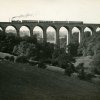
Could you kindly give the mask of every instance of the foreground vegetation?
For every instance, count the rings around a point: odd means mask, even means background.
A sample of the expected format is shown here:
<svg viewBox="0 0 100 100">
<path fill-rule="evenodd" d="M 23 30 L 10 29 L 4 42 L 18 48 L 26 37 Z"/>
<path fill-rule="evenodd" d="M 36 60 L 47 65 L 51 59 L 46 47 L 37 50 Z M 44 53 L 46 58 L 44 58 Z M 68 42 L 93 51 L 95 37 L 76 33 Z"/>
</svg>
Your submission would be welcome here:
<svg viewBox="0 0 100 100">
<path fill-rule="evenodd" d="M 9 53 L 6 56 L 0 56 L 1 61 L 0 64 L 0 80 L 1 78 L 0 86 L 1 90 L 0 91 L 0 98 L 4 100 L 29 100 L 33 99 L 40 100 L 63 100 L 61 99 L 66 100 L 66 98 L 69 100 L 75 100 L 75 98 L 83 100 L 91 100 L 95 98 L 98 100 L 100 99 L 99 94 L 99 87 L 100 85 L 95 84 L 91 83 L 93 78 L 98 78 L 100 83 L 100 44 L 100 36 L 99 34 L 95 34 L 95 36 L 87 37 L 83 40 L 81 44 L 79 46 L 77 39 L 67 46 L 68 50 L 68 53 L 66 53 L 66 47 L 64 48 L 57 48 L 56 45 L 49 43 L 42 43 L 38 42 L 36 36 L 30 37 L 26 36 L 22 38 L 14 36 L 12 33 L 6 34 L 5 34 L 1 32 L 0 35 L 0 52 L 4 52 Z M 58 67 L 63 68 L 65 76 L 57 73 L 51 72 L 46 70 L 47 66 L 47 65 L 54 66 Z M 84 59 L 87 59 L 87 61 L 81 62 L 79 61 L 82 57 L 79 56 L 84 56 Z M 76 77 L 72 78 L 73 75 L 76 75 Z M 88 62 L 88 64 L 84 63 Z M 84 80 L 86 81 L 81 81 Z M 87 81 L 89 82 L 84 82 Z"/>
<path fill-rule="evenodd" d="M 90 36 L 89 33 L 90 32 L 84 33 L 87 34 L 84 39 L 79 45 L 77 37 L 73 38 L 72 44 L 71 42 L 67 47 L 61 48 L 57 48 L 56 45 L 55 45 L 51 43 L 41 43 L 37 41 L 36 35 L 34 35 L 31 37 L 25 36 L 21 38 L 22 37 L 17 37 L 12 33 L 7 34 L 2 32 L 0 32 L 0 52 L 5 52 L 11 54 L 18 57 L 17 58 L 16 60 L 13 56 L 9 58 L 10 57 L 5 57 L 6 61 L 7 60 L 9 59 L 10 61 L 19 62 L 23 63 L 31 61 L 33 62 L 37 62 L 39 63 L 41 67 L 45 65 L 43 64 L 48 64 L 59 67 L 66 69 L 65 71 L 66 75 L 71 76 L 71 74 L 75 72 L 79 74 L 84 78 L 81 79 L 86 79 L 86 78 L 89 74 L 90 78 L 96 74 L 100 75 L 100 59 L 99 61 L 100 55 L 100 36 L 99 32 L 94 35 L 95 36 Z M 89 73 L 86 73 L 85 68 L 84 70 L 85 64 L 80 64 L 74 67 L 74 63 L 77 61 L 75 61 L 77 56 L 91 56 L 92 59 L 90 63 L 89 62 L 89 66 L 91 66 Z M 68 48 L 68 53 L 66 53 L 66 48 Z M 78 68 L 75 68 L 76 67 Z"/>
<path fill-rule="evenodd" d="M 0 61 L 0 100 L 100 100 L 100 94 L 99 96 L 100 90 L 100 88 L 94 84 L 88 82 L 73 78 L 68 77 L 61 74 L 49 71 L 45 69 L 38 68 L 35 66 L 31 66 L 27 64 L 14 63 L 6 61 L 2 61 L 1 63 Z"/>
<path fill-rule="evenodd" d="M 95 35 L 90 37 L 85 38 L 81 44 L 80 44 L 79 49 L 79 53 L 82 52 L 80 53 L 84 56 L 91 56 L 92 60 L 90 63 L 91 69 L 93 73 L 98 74 L 100 75 L 100 32 L 96 32 L 98 33 L 95 33 Z"/>
</svg>

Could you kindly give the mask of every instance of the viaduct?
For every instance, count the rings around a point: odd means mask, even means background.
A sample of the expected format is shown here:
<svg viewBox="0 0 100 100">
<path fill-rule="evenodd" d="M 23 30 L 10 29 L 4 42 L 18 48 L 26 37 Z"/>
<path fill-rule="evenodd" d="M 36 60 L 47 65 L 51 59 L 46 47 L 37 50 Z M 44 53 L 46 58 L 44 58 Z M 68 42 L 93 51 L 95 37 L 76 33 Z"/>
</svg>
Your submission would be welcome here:
<svg viewBox="0 0 100 100">
<path fill-rule="evenodd" d="M 43 31 L 43 41 L 46 42 L 47 40 L 47 35 L 46 31 L 49 26 L 53 27 L 55 29 L 56 33 L 56 43 L 59 47 L 60 43 L 59 36 L 59 31 L 61 27 L 65 27 L 68 31 L 68 42 L 67 44 L 71 43 L 72 35 L 72 30 L 75 26 L 76 27 L 80 30 L 80 36 L 79 34 L 80 40 L 79 42 L 82 42 L 83 38 L 85 38 L 84 31 L 86 27 L 90 28 L 92 32 L 92 35 L 95 35 L 96 31 L 97 28 L 100 27 L 100 24 L 82 23 L 84 22 L 78 21 L 44 21 L 28 20 L 21 20 L 23 21 L 19 21 L 5 22 L 0 22 L 0 26 L 4 32 L 5 32 L 5 31 L 7 27 L 8 26 L 12 26 L 16 29 L 17 35 L 18 36 L 20 36 L 20 32 L 19 32 L 21 27 L 24 26 L 28 27 L 30 31 L 30 36 L 34 35 L 33 34 L 33 29 L 37 26 L 41 27 Z"/>
</svg>

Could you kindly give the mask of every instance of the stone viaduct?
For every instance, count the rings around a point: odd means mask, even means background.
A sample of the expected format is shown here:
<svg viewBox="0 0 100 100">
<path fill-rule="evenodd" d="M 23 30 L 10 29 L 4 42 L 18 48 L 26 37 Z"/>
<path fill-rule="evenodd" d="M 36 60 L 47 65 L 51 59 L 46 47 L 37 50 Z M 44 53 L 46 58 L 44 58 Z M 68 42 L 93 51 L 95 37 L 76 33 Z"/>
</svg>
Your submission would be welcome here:
<svg viewBox="0 0 100 100">
<path fill-rule="evenodd" d="M 43 32 L 43 41 L 46 42 L 47 40 L 47 36 L 46 31 L 49 26 L 53 27 L 55 29 L 56 33 L 56 43 L 59 47 L 60 43 L 59 36 L 59 31 L 61 27 L 65 27 L 68 31 L 68 44 L 71 43 L 72 35 L 72 30 L 75 26 L 76 27 L 80 30 L 80 43 L 83 39 L 84 37 L 85 39 L 84 34 L 84 29 L 87 27 L 91 29 L 92 33 L 92 35 L 95 35 L 96 31 L 97 28 L 100 27 L 100 24 L 95 24 L 85 23 L 78 21 L 38 21 L 34 20 L 36 21 L 32 20 L 33 21 L 29 20 L 23 20 L 21 21 L 4 22 L 0 22 L 0 26 L 5 33 L 5 28 L 6 30 L 7 26 L 12 26 L 16 29 L 18 37 L 19 35 L 20 37 L 19 31 L 22 26 L 25 26 L 29 28 L 30 32 L 30 36 L 34 35 L 33 34 L 33 28 L 34 30 L 35 26 L 38 26 L 42 28 Z"/>
</svg>

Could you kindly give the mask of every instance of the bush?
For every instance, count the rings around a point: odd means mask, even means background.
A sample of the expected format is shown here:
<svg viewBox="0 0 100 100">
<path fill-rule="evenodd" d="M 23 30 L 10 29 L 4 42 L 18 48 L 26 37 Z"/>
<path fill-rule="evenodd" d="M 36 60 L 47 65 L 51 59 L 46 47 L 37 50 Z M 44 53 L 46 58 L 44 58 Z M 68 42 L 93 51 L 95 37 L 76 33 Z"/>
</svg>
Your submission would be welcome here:
<svg viewBox="0 0 100 100">
<path fill-rule="evenodd" d="M 92 73 L 86 73 L 85 78 L 85 80 L 90 80 L 94 77 L 96 76 Z"/>
<path fill-rule="evenodd" d="M 53 66 L 58 66 L 58 60 L 57 59 L 53 59 L 51 62 Z"/>
<path fill-rule="evenodd" d="M 17 57 L 15 62 L 23 63 L 27 63 L 28 61 L 26 56 L 19 56 Z"/>
<path fill-rule="evenodd" d="M 43 63 L 44 62 L 46 64 L 51 64 L 52 63 L 51 59 L 47 58 L 49 59 L 44 59 Z"/>
<path fill-rule="evenodd" d="M 75 72 L 75 68 L 73 64 L 71 63 L 66 63 L 65 74 L 66 75 L 71 76 L 71 74 Z"/>
<path fill-rule="evenodd" d="M 97 54 L 93 56 L 93 61 L 91 63 L 92 68 L 91 66 L 92 69 L 92 72 L 95 74 L 99 74 L 100 76 L 100 53 Z"/>
<path fill-rule="evenodd" d="M 10 58 L 10 56 L 5 56 L 4 59 L 9 60 Z"/>
<path fill-rule="evenodd" d="M 76 57 L 74 56 L 78 56 L 78 48 L 79 44 L 77 43 L 70 43 L 68 46 L 68 53 L 73 56 Z"/>
<path fill-rule="evenodd" d="M 43 52 L 40 52 L 41 58 L 43 59 L 47 59 L 52 58 L 52 56 L 54 49 L 54 44 L 50 43 L 42 43 L 41 46 L 41 51 Z"/>
<path fill-rule="evenodd" d="M 28 61 L 29 65 L 32 65 L 33 66 L 38 64 L 38 62 L 36 58 L 38 57 L 31 57 Z"/>
<path fill-rule="evenodd" d="M 14 56 L 11 56 L 9 59 L 9 60 L 14 62 Z"/>
<path fill-rule="evenodd" d="M 98 51 L 100 51 L 100 34 L 99 33 L 94 35 L 93 36 L 84 38 L 84 39 L 80 44 L 78 49 L 78 53 L 83 55 L 86 56 L 90 55 L 91 56 L 95 56 L 93 55 L 97 54 Z"/>
<path fill-rule="evenodd" d="M 91 79 L 92 77 L 93 79 L 94 75 L 92 72 L 89 73 L 85 71 L 84 63 L 80 63 L 76 68 L 76 71 L 77 69 L 79 79 L 84 80 L 90 81 Z"/>
<path fill-rule="evenodd" d="M 42 68 L 45 69 L 46 67 L 45 63 L 43 61 L 39 61 L 38 66 L 38 68 Z"/>
<path fill-rule="evenodd" d="M 81 72 L 82 73 L 79 73 L 78 77 L 80 78 L 78 79 L 89 81 L 94 77 L 96 76 L 92 73 Z"/>
<path fill-rule="evenodd" d="M 18 37 L 11 33 L 3 35 L 0 35 L 0 50 L 1 52 L 12 53 L 14 46 L 20 42 L 20 39 Z"/>
<path fill-rule="evenodd" d="M 22 41 L 27 41 L 25 42 L 37 44 L 37 35 L 36 34 L 32 36 L 31 37 L 27 36 L 22 37 Z"/>
<path fill-rule="evenodd" d="M 37 52 L 35 45 L 36 44 L 25 42 L 27 41 L 24 41 L 20 42 L 20 44 L 15 46 L 14 45 L 13 54 L 20 56 L 26 56 L 30 58 L 31 57 L 32 57 L 36 56 Z"/>
<path fill-rule="evenodd" d="M 74 56 L 73 58 L 72 55 L 71 55 L 67 53 L 66 53 L 65 49 L 61 48 L 62 49 L 59 49 L 58 48 L 54 50 L 52 57 L 52 65 L 56 65 L 60 67 L 65 69 L 67 65 L 67 63 L 70 63 L 75 62 Z"/>
</svg>

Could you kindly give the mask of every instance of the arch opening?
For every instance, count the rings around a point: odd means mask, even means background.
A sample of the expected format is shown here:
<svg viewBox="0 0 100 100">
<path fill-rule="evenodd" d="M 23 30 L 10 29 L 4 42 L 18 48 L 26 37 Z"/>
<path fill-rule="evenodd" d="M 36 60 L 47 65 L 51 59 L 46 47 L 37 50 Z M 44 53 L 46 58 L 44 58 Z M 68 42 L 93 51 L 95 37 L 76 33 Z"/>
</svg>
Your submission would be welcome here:
<svg viewBox="0 0 100 100">
<path fill-rule="evenodd" d="M 72 32 L 72 43 L 80 43 L 81 39 L 80 41 L 80 29 L 77 27 L 73 27 Z"/>
<path fill-rule="evenodd" d="M 66 47 L 67 44 L 68 46 L 68 29 L 64 28 L 66 27 L 61 27 L 59 31 L 59 35 L 60 43 L 60 48 L 62 48 Z"/>
<path fill-rule="evenodd" d="M 92 29 L 88 27 L 87 26 L 84 30 L 85 35 L 84 33 L 85 37 L 89 37 L 92 36 Z"/>
<path fill-rule="evenodd" d="M 33 35 L 36 35 L 37 37 L 37 39 L 39 42 L 43 42 L 43 29 L 39 26 L 35 26 L 33 30 Z"/>
<path fill-rule="evenodd" d="M 3 30 L 1 26 L 0 28 L 0 32 L 3 32 Z"/>
<path fill-rule="evenodd" d="M 100 27 L 97 27 L 96 32 L 96 33 L 100 33 Z"/>
<path fill-rule="evenodd" d="M 13 26 L 7 26 L 5 30 L 6 33 L 10 33 L 16 35 L 17 35 L 17 32 L 15 27 Z"/>
<path fill-rule="evenodd" d="M 20 37 L 29 36 L 30 36 L 30 29 L 26 26 L 22 26 L 19 31 Z"/>
<path fill-rule="evenodd" d="M 53 43 L 56 44 L 56 32 L 55 28 L 54 28 L 51 26 L 49 26 L 46 31 L 47 37 L 47 42 Z"/>
</svg>

